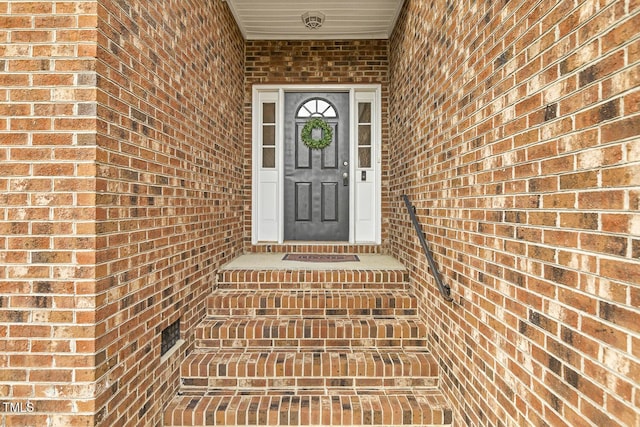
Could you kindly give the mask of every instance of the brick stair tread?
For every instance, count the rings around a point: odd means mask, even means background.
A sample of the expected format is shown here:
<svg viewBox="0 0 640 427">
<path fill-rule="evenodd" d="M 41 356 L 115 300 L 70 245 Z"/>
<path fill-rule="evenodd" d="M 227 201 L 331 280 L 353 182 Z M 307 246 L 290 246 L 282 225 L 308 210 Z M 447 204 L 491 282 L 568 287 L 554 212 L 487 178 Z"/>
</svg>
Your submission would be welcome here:
<svg viewBox="0 0 640 427">
<path fill-rule="evenodd" d="M 426 345 L 426 326 L 417 319 L 391 319 L 355 318 L 351 319 L 303 318 L 280 319 L 276 318 L 218 318 L 208 317 L 200 323 L 196 330 L 196 340 L 198 348 L 224 347 L 239 348 L 262 347 L 342 347 L 357 346 L 374 347 L 378 346 L 389 347 L 414 346 L 418 347 Z"/>
<path fill-rule="evenodd" d="M 165 410 L 164 422 L 166 427 L 199 427 L 220 425 L 233 426 L 356 426 L 384 425 L 388 427 L 401 426 L 450 426 L 452 421 L 452 412 L 441 392 L 433 390 L 401 390 L 390 393 L 383 390 L 373 390 L 362 389 L 350 394 L 293 394 L 285 390 L 273 390 L 259 395 L 252 391 L 246 394 L 241 390 L 234 393 L 211 395 L 185 395 L 176 397 Z"/>
<path fill-rule="evenodd" d="M 222 270 L 218 272 L 216 282 L 216 289 L 241 289 L 258 290 L 281 289 L 331 289 L 352 290 L 363 289 L 367 290 L 388 289 L 408 289 L 408 274 L 406 270 L 290 270 L 254 269 L 252 270 Z"/>
<path fill-rule="evenodd" d="M 251 246 L 248 253 L 254 254 L 261 253 L 271 254 L 278 253 L 283 256 L 287 253 L 305 253 L 328 254 L 377 254 L 381 253 L 382 249 L 380 245 L 370 244 L 357 244 L 341 243 L 335 242 L 330 245 L 324 243 L 318 244 L 311 242 L 305 242 L 301 243 L 295 242 L 288 242 L 283 244 L 265 243 L 259 243 Z"/>
<path fill-rule="evenodd" d="M 222 290 L 214 291 L 207 299 L 208 314 L 214 316 L 256 316 L 273 317 L 293 316 L 304 317 L 347 316 L 386 317 L 417 316 L 417 301 L 415 297 L 403 290 L 266 290 L 259 292 L 252 290 Z"/>
<path fill-rule="evenodd" d="M 182 363 L 181 374 L 183 381 L 183 390 L 231 388 L 233 389 L 245 387 L 272 389 L 286 386 L 298 389 L 309 387 L 343 388 L 362 387 L 384 387 L 388 388 L 417 387 L 436 387 L 438 383 L 438 367 L 435 358 L 427 352 L 382 351 L 374 349 L 358 351 L 343 350 L 325 351 L 299 351 L 293 350 L 253 349 L 249 351 L 236 351 L 220 349 L 216 351 L 194 352 Z"/>
</svg>

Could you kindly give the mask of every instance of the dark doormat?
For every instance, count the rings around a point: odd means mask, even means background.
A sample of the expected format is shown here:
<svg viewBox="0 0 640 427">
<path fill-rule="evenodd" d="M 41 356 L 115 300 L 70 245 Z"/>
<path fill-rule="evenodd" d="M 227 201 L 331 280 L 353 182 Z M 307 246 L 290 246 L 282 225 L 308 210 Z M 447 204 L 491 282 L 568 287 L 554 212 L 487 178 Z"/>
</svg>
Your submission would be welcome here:
<svg viewBox="0 0 640 427">
<path fill-rule="evenodd" d="M 299 254 L 285 254 L 282 259 L 291 261 L 314 262 L 359 262 L 359 259 L 357 255 L 347 254 L 324 254 L 304 253 Z"/>
</svg>

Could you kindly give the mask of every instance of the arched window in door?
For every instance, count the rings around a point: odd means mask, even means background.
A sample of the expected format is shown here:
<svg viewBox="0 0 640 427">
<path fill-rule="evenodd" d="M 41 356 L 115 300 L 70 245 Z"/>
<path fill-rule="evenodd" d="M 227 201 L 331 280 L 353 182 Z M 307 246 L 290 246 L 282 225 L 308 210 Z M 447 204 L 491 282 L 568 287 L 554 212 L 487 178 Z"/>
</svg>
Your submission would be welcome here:
<svg viewBox="0 0 640 427">
<path fill-rule="evenodd" d="M 296 114 L 297 118 L 323 117 L 324 118 L 336 118 L 337 114 L 336 110 L 331 104 L 324 100 L 320 98 L 313 98 L 304 103 L 299 109 Z"/>
</svg>

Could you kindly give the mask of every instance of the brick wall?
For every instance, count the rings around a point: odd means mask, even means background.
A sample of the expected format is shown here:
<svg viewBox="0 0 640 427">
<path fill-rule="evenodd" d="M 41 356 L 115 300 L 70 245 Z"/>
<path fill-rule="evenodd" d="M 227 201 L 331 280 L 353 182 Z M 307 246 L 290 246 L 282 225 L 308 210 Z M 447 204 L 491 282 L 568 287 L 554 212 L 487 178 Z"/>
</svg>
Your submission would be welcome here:
<svg viewBox="0 0 640 427">
<path fill-rule="evenodd" d="M 414 284 L 421 294 L 431 342 L 443 368 L 442 386 L 454 404 L 459 425 L 607 426 L 640 424 L 640 320 L 638 284 L 640 280 L 640 152 L 637 145 L 640 132 L 640 4 L 636 1 L 534 1 L 467 2 L 407 0 L 390 44 L 390 137 L 392 214 L 390 227 L 394 253 L 412 267 Z M 399 196 L 405 192 L 412 197 L 445 280 L 453 289 L 455 304 L 447 304 L 438 296 Z"/>
<path fill-rule="evenodd" d="M 236 255 L 242 246 L 243 124 L 243 64 L 244 44 L 224 1 L 166 1 L 160 10 L 153 2 L 104 0 L 99 2 L 4 2 L 0 4 L 0 83 L 0 213 L 0 397 L 0 425 L 66 426 L 85 425 L 124 426 L 160 425 L 162 405 L 176 393 L 180 357 L 192 344 L 191 330 L 204 314 L 204 298 L 210 288 L 216 267 Z M 166 360 L 160 358 L 160 330 L 179 318 L 185 344 Z"/>
<path fill-rule="evenodd" d="M 362 84 L 381 84 L 382 122 L 382 197 L 383 209 L 382 240 L 387 241 L 388 205 L 388 154 L 387 150 L 388 132 L 387 120 L 388 102 L 388 40 L 298 41 L 271 41 L 247 40 L 246 45 L 245 84 L 245 149 L 246 153 L 245 174 L 246 179 L 245 246 L 249 250 L 251 242 L 251 212 L 249 208 L 251 204 L 251 155 L 252 87 L 257 84 L 307 84 L 311 85 Z"/>
<path fill-rule="evenodd" d="M 128 426 L 159 425 L 163 404 L 177 392 L 179 363 L 186 350 L 193 345 L 193 328 L 204 316 L 204 299 L 213 287 L 215 268 L 238 254 L 242 246 L 243 182 L 243 82 L 244 42 L 225 3 L 220 0 L 164 0 L 160 9 L 154 2 L 101 0 L 99 9 L 98 88 L 97 252 L 98 292 L 97 324 L 98 418 L 104 426 Z M 161 362 L 161 331 L 180 318 L 181 337 L 187 341 L 176 354 Z"/>
<path fill-rule="evenodd" d="M 95 267 L 94 257 L 95 240 L 95 98 L 96 6 L 95 2 L 3 1 L 0 5 L 0 426 L 91 425 L 93 416 Z"/>
<path fill-rule="evenodd" d="M 639 115 L 640 6 L 636 0 L 590 1 L 430 2 L 407 0 L 392 41 L 247 42 L 245 69 L 244 44 L 223 1 L 169 0 L 160 8 L 146 1 L 5 1 L 0 4 L 0 334 L 0 422 L 9 425 L 158 425 L 163 402 L 175 393 L 180 356 L 192 345 L 191 331 L 204 312 L 203 301 L 217 266 L 236 255 L 250 240 L 250 85 L 258 83 L 379 83 L 383 85 L 383 140 L 384 234 L 392 241 L 394 253 L 411 267 L 430 330 L 430 340 L 444 370 L 442 384 L 464 425 L 637 425 L 640 421 L 639 359 L 640 206 Z M 405 192 L 413 198 L 446 281 L 453 287 L 456 303 L 450 306 L 438 298 L 399 197 Z M 166 361 L 160 358 L 160 331 L 180 316 L 184 345 Z"/>
</svg>

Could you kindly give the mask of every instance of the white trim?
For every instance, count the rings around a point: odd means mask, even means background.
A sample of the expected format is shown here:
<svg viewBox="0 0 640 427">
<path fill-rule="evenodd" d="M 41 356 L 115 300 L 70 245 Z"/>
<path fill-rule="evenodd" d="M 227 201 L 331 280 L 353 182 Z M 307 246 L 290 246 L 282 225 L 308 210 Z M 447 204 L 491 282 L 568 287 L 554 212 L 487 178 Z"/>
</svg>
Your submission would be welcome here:
<svg viewBox="0 0 640 427">
<path fill-rule="evenodd" d="M 335 33 L 323 33 L 316 31 L 312 33 L 308 30 L 292 33 L 293 32 L 285 33 L 279 28 L 271 32 L 264 31 L 247 33 L 245 27 L 238 25 L 246 41 L 247 40 L 325 40 L 377 40 L 381 39 L 386 40 L 390 38 L 390 34 L 388 30 L 382 31 L 366 31 L 357 32 L 353 31 L 347 32 L 341 32 L 339 35 Z M 395 25 L 395 21 L 389 26 L 393 28 Z"/>
<path fill-rule="evenodd" d="M 349 139 L 350 143 L 349 150 L 349 202 L 349 243 L 354 244 L 356 241 L 355 227 L 356 229 L 355 214 L 355 187 L 354 183 L 355 179 L 355 170 L 357 146 L 355 127 L 357 122 L 357 114 L 355 106 L 355 89 L 352 88 L 349 93 L 349 104 L 350 108 L 349 127 Z"/>
<path fill-rule="evenodd" d="M 382 244 L 382 174 L 382 110 L 381 91 L 375 91 L 375 106 L 376 110 L 375 117 L 377 124 L 375 128 L 376 139 L 374 153 L 375 151 L 376 171 L 375 173 L 377 186 L 376 187 L 376 204 L 377 208 L 376 223 L 376 244 Z"/>
<path fill-rule="evenodd" d="M 259 167 L 258 162 L 259 158 L 256 146 L 258 138 L 256 137 L 259 120 L 256 113 L 259 105 L 258 92 L 254 89 L 252 92 L 252 126 L 251 130 L 252 140 L 252 148 L 251 153 L 252 171 L 251 175 L 252 189 L 251 216 L 251 237 L 253 245 L 258 241 L 257 234 L 259 229 L 258 224 L 258 215 L 257 211 L 258 203 L 258 190 L 257 192 L 258 170 Z"/>
<path fill-rule="evenodd" d="M 276 127 L 279 129 L 278 134 L 277 143 L 279 147 L 277 151 L 279 154 L 277 158 L 279 175 L 278 173 L 278 216 L 279 220 L 278 227 L 278 238 L 277 242 L 281 245 L 284 241 L 284 179 L 284 128 L 283 130 L 285 104 L 284 99 L 285 92 L 283 88 L 278 89 L 278 102 L 277 107 L 279 116 L 279 120 Z"/>
<path fill-rule="evenodd" d="M 284 97 L 286 92 L 349 92 L 350 115 L 349 134 L 350 138 L 349 193 L 350 214 L 349 219 L 349 244 L 381 244 L 382 171 L 381 156 L 382 135 L 381 98 L 381 84 L 365 84 L 363 85 L 255 85 L 252 90 L 252 214 L 251 239 L 252 243 L 284 243 L 284 152 L 282 148 L 284 143 Z M 367 168 L 367 172 L 373 172 L 375 193 L 373 206 L 370 214 L 374 216 L 374 239 L 358 240 L 358 225 L 356 221 L 356 204 L 359 178 L 355 175 L 362 172 L 357 167 L 358 156 L 357 131 L 357 102 L 363 99 L 372 101 L 372 168 Z M 265 225 L 265 221 L 261 218 L 259 209 L 261 200 L 259 192 L 262 180 L 267 176 L 261 166 L 261 152 L 260 129 L 261 125 L 260 106 L 263 101 L 272 102 L 276 101 L 276 166 L 275 171 L 277 175 L 276 192 L 276 207 L 277 225 L 266 233 L 260 227 Z M 266 234 L 275 238 L 261 241 L 260 236 Z"/>
</svg>

